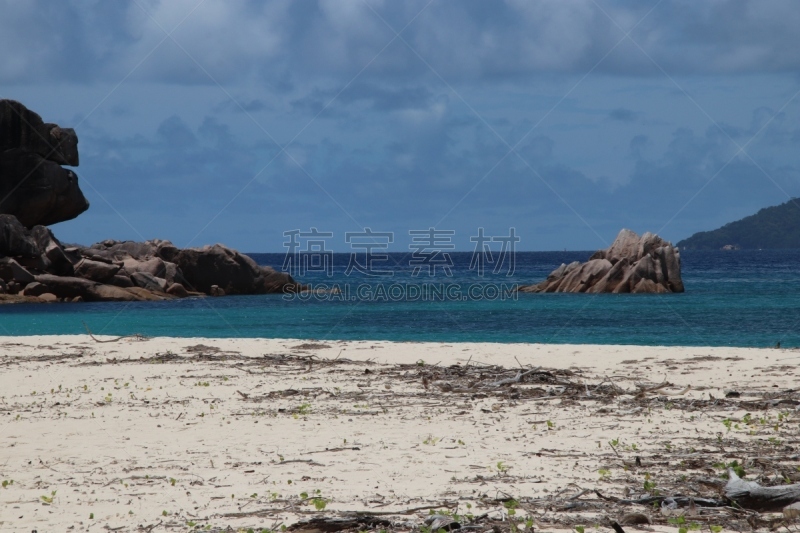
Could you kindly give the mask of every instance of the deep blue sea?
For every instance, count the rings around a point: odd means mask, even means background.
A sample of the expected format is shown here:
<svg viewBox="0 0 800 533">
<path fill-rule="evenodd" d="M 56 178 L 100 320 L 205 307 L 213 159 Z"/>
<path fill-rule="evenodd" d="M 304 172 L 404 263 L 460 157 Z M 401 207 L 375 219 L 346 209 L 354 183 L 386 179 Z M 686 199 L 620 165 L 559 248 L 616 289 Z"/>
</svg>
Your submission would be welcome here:
<svg viewBox="0 0 800 533">
<path fill-rule="evenodd" d="M 406 254 L 390 254 L 394 277 L 369 277 L 355 271 L 346 274 L 349 256 L 337 253 L 328 272 L 313 265 L 297 279 L 315 286 L 339 286 L 341 293 L 288 298 L 283 295 L 235 296 L 140 303 L 91 303 L 0 306 L 0 335 L 85 334 L 84 321 L 94 334 L 201 337 L 247 337 L 458 342 L 463 341 L 722 346 L 774 346 L 779 340 L 783 347 L 800 346 L 800 250 L 714 252 L 682 251 L 682 272 L 686 290 L 684 294 L 646 295 L 524 294 L 513 297 L 503 287 L 538 282 L 563 262 L 586 261 L 592 252 L 517 252 L 510 277 L 510 258 L 496 276 L 490 268 L 479 277 L 470 253 L 453 253 L 449 274 L 440 263 L 430 278 L 426 266 L 415 276 Z M 282 269 L 284 254 L 249 254 L 260 263 Z"/>
</svg>

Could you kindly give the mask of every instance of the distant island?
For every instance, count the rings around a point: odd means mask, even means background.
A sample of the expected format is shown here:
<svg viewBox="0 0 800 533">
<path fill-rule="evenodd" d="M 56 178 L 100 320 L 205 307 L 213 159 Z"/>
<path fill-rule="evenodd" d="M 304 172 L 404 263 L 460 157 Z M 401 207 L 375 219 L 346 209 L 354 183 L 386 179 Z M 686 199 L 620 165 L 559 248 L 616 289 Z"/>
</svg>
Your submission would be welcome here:
<svg viewBox="0 0 800 533">
<path fill-rule="evenodd" d="M 683 250 L 716 250 L 725 249 L 729 250 L 748 249 L 777 249 L 800 248 L 800 200 L 792 199 L 783 204 L 762 209 L 755 214 L 734 222 L 729 223 L 718 229 L 711 231 L 699 232 L 677 243 L 678 247 Z"/>
</svg>

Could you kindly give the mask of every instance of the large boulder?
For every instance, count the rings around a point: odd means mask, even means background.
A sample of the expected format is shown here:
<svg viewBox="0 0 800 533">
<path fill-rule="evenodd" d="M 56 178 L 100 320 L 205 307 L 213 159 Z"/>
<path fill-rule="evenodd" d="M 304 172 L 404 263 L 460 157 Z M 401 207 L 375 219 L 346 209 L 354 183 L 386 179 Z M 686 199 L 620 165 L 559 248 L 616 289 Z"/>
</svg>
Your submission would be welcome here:
<svg viewBox="0 0 800 533">
<path fill-rule="evenodd" d="M 164 278 L 153 276 L 155 275 L 145 272 L 137 272 L 131 275 L 131 279 L 134 285 L 151 291 L 162 292 L 166 292 L 167 282 Z"/>
<path fill-rule="evenodd" d="M 6 282 L 15 281 L 23 285 L 34 281 L 34 275 L 32 274 L 15 260 L 9 257 L 0 258 L 0 278 Z"/>
<path fill-rule="evenodd" d="M 174 258 L 190 289 L 211 295 L 212 286 L 216 285 L 227 294 L 256 294 L 284 292 L 300 286 L 287 274 L 278 272 L 271 268 L 259 266 L 249 257 L 219 244 L 211 246 L 183 249 Z"/>
<path fill-rule="evenodd" d="M 113 263 L 102 261 L 98 261 L 83 257 L 74 267 L 74 271 L 76 276 L 103 283 L 106 283 L 113 279 L 120 270 L 121 266 Z"/>
<path fill-rule="evenodd" d="M 15 215 L 26 228 L 36 225 L 49 225 L 75 218 L 88 209 L 89 205 L 79 186 L 77 175 L 72 171 L 44 158 L 38 154 L 20 149 L 11 149 L 0 153 L 0 213 Z"/>
<path fill-rule="evenodd" d="M 19 221 L 14 215 L 0 214 L 0 256 L 36 258 L 40 256 L 40 250 L 36 240 L 31 234 Z"/>
<path fill-rule="evenodd" d="M 134 301 L 159 300 L 165 298 L 157 296 L 145 289 L 136 287 L 124 288 L 75 277 L 59 276 L 48 274 L 44 274 L 35 277 L 36 282 L 44 286 L 45 291 L 54 294 L 60 298 L 72 299 L 79 297 L 86 301 Z"/>
<path fill-rule="evenodd" d="M 641 236 L 630 230 L 623 229 L 609 248 L 594 253 L 586 263 L 574 262 L 568 265 L 562 264 L 549 275 L 545 281 L 535 285 L 519 286 L 519 292 L 622 293 L 653 293 L 684 292 L 684 287 L 680 272 L 680 255 L 678 249 L 654 234 L 648 232 Z"/>
<path fill-rule="evenodd" d="M 0 99 L 0 213 L 15 215 L 24 226 L 48 225 L 74 218 L 86 210 L 90 206 L 79 187 L 77 175 L 72 170 L 66 169 L 60 165 L 77 166 L 79 162 L 77 145 L 78 140 L 74 130 L 61 128 L 54 124 L 44 123 L 41 117 L 16 101 Z"/>
<path fill-rule="evenodd" d="M 55 237 L 49 229 L 43 226 L 36 226 L 31 230 L 31 234 L 36 241 L 43 261 L 45 265 L 44 268 L 47 272 L 58 275 L 69 276 L 74 275 L 74 267 L 66 253 L 62 245 Z"/>
<path fill-rule="evenodd" d="M 0 151 L 19 149 L 34 153 L 46 159 L 61 165 L 79 166 L 78 145 L 78 139 L 73 129 L 65 129 L 53 124 L 43 122 L 42 118 L 19 102 L 2 98 L 0 102 Z"/>
</svg>

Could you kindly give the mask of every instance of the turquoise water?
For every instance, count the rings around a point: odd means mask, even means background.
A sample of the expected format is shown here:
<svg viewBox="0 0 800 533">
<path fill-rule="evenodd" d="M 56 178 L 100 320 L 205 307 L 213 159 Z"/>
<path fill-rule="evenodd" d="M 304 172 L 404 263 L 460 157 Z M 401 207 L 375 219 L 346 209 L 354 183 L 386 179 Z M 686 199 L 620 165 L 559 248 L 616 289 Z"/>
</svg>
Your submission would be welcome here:
<svg viewBox="0 0 800 533">
<path fill-rule="evenodd" d="M 395 276 L 388 280 L 345 275 L 348 256 L 335 256 L 332 278 L 321 272 L 297 277 L 305 282 L 367 287 L 369 294 L 342 294 L 301 300 L 272 295 L 177 300 L 168 302 L 96 303 L 0 306 L 0 335 L 85 334 L 84 321 L 95 334 L 123 335 L 136 333 L 151 336 L 249 337 L 456 342 L 460 341 L 725 346 L 773 346 L 779 340 L 784 347 L 800 346 L 800 250 L 718 252 L 686 251 L 681 255 L 686 294 L 646 295 L 521 294 L 515 299 L 494 298 L 496 289 L 504 285 L 538 282 L 562 262 L 587 259 L 591 252 L 518 252 L 513 276 L 477 276 L 469 267 L 471 254 L 453 254 L 452 276 L 438 275 L 434 278 L 414 277 L 402 253 L 392 257 L 404 267 L 395 269 Z M 421 297 L 395 301 L 377 287 L 417 287 L 461 289 L 441 299 L 423 301 Z M 283 254 L 251 254 L 258 261 L 281 269 Z M 486 299 L 462 298 L 469 286 L 480 288 Z"/>
</svg>

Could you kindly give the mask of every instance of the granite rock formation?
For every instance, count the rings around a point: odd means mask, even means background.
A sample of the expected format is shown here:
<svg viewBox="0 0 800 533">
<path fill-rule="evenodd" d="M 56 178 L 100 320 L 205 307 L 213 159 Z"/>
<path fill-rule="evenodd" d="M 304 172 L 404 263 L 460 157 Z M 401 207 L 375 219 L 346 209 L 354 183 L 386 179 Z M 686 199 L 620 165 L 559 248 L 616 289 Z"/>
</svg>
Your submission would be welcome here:
<svg viewBox="0 0 800 533">
<path fill-rule="evenodd" d="M 77 145 L 78 140 L 74 130 L 60 127 L 55 124 L 45 123 L 40 116 L 16 101 L 2 99 L 0 103 L 0 213 L 14 215 L 25 226 L 48 225 L 74 218 L 88 209 L 89 204 L 79 187 L 77 175 L 71 170 L 65 169 L 61 165 L 78 166 L 79 161 Z"/>
<path fill-rule="evenodd" d="M 89 247 L 65 246 L 44 226 L 25 227 L 12 215 L 0 215 L 0 294 L 20 295 L 14 301 L 156 301 L 195 296 L 234 294 L 258 294 L 302 291 L 304 287 L 293 280 L 289 275 L 257 264 L 249 257 L 219 244 L 200 248 L 179 249 L 168 241 L 156 240 L 144 242 L 103 241 Z"/>
<path fill-rule="evenodd" d="M 586 263 L 575 262 L 568 264 L 563 264 L 548 275 L 547 279 L 535 285 L 519 286 L 519 292 L 619 293 L 657 293 L 684 292 L 684 286 L 681 279 L 679 250 L 656 235 L 648 232 L 641 236 L 630 230 L 623 229 L 609 248 L 595 252 Z"/>
<path fill-rule="evenodd" d="M 77 175 L 60 165 L 78 166 L 79 161 L 76 132 L 43 121 L 40 116 L 16 101 L 0 99 L 0 301 L 155 301 L 193 296 L 298 292 L 306 289 L 288 275 L 257 264 L 249 257 L 219 244 L 200 248 L 179 249 L 168 241 L 124 242 L 109 240 L 87 247 L 63 245 L 46 226 L 74 218 L 90 207 L 78 185 Z"/>
</svg>

